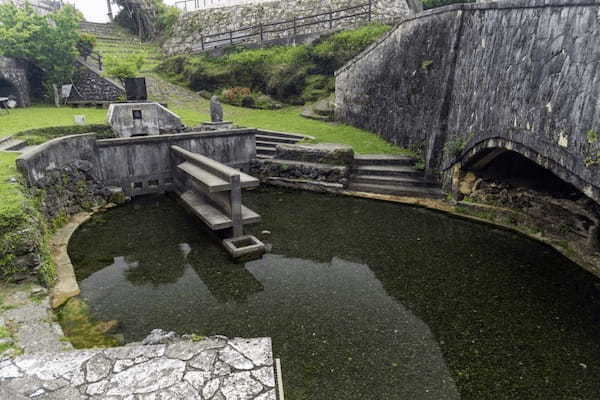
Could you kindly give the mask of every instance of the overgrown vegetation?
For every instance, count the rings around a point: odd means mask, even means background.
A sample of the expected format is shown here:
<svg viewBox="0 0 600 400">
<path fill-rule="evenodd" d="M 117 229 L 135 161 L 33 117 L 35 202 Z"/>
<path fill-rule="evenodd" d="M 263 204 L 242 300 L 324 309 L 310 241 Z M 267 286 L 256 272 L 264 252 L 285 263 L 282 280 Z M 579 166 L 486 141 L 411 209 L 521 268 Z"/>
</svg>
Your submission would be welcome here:
<svg viewBox="0 0 600 400">
<path fill-rule="evenodd" d="M 26 61 L 36 66 L 42 73 L 47 93 L 51 93 L 50 89 L 51 85 L 59 85 L 69 81 L 73 72 L 73 65 L 78 53 L 77 48 L 80 38 L 78 31 L 81 15 L 71 6 L 66 6 L 45 16 L 37 14 L 31 6 L 19 7 L 9 3 L 0 6 L 0 55 Z"/>
<path fill-rule="evenodd" d="M 49 232 L 45 220 L 41 215 L 35 199 L 23 192 L 22 187 L 16 180 L 18 175 L 15 164 L 17 153 L 0 152 L 0 278 L 5 279 L 18 272 L 24 272 L 18 261 L 18 256 L 24 255 L 34 252 L 40 255 L 42 263 L 38 275 L 41 283 L 48 286 L 54 282 L 56 276 L 55 267 L 50 259 L 47 242 Z"/>
<path fill-rule="evenodd" d="M 390 26 L 374 24 L 357 29 L 334 34 L 313 45 L 303 45 L 292 47 L 279 46 L 255 50 L 237 49 L 224 56 L 212 58 L 206 55 L 196 56 L 182 55 L 169 58 L 158 67 L 158 71 L 172 80 L 198 91 L 206 91 L 223 95 L 223 90 L 234 88 L 245 88 L 256 97 L 267 95 L 285 103 L 298 105 L 317 100 L 332 93 L 335 87 L 334 72 L 389 30 Z"/>
<path fill-rule="evenodd" d="M 465 149 L 471 140 L 475 137 L 475 133 L 470 133 L 464 137 L 460 137 L 449 140 L 448 141 L 445 146 L 445 152 L 451 155 L 455 158 L 459 157 Z"/>
<path fill-rule="evenodd" d="M 91 55 L 97 43 L 97 40 L 96 36 L 88 33 L 81 33 L 78 41 L 76 45 L 80 55 L 85 59 Z"/>
<path fill-rule="evenodd" d="M 108 76 L 116 78 L 122 81 L 128 78 L 133 78 L 137 77 L 145 61 L 143 56 L 138 54 L 132 54 L 125 56 L 107 56 L 105 59 L 105 71 Z"/>
<path fill-rule="evenodd" d="M 71 298 L 58 312 L 58 318 L 66 336 L 65 340 L 70 341 L 74 347 L 79 349 L 86 348 L 113 347 L 122 344 L 123 340 L 119 335 L 113 334 L 118 325 L 117 321 L 109 321 L 103 322 L 94 320 L 90 314 L 89 307 L 81 300 L 77 298 Z"/>
</svg>

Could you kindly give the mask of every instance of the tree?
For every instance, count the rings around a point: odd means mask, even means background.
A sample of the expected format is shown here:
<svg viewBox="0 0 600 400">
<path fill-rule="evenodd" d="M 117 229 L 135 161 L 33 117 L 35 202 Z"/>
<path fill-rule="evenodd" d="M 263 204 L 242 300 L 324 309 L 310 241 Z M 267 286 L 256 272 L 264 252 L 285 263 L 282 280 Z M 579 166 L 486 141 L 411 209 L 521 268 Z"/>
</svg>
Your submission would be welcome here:
<svg viewBox="0 0 600 400">
<path fill-rule="evenodd" d="M 44 83 L 47 89 L 68 82 L 71 78 L 78 53 L 76 46 L 80 38 L 78 31 L 81 16 L 74 7 L 68 6 L 44 16 L 37 14 L 28 4 L 24 7 L 17 7 L 11 3 L 0 6 L 0 55 L 22 60 L 32 63 L 44 73 Z"/>
<path fill-rule="evenodd" d="M 139 36 L 141 40 L 151 40 L 155 39 L 162 33 L 169 33 L 177 21 L 180 15 L 180 11 L 175 7 L 166 5 L 162 0 L 114 0 L 122 9 L 115 19 L 117 23 Z"/>
</svg>

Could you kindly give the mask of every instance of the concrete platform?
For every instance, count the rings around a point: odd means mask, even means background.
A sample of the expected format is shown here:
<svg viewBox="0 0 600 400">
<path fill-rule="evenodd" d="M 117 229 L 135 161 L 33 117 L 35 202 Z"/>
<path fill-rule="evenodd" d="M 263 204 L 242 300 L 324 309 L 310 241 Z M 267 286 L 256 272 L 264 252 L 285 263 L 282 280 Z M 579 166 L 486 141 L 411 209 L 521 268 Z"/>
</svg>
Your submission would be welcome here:
<svg viewBox="0 0 600 400">
<path fill-rule="evenodd" d="M 0 360 L 0 395 L 7 399 L 25 398 L 66 400 L 77 399 L 187 399 L 254 400 L 276 400 L 275 376 L 270 338 L 246 339 L 230 339 L 215 337 L 196 342 L 183 341 L 170 344 L 148 346 L 140 345 L 115 348 L 38 354 Z"/>
</svg>

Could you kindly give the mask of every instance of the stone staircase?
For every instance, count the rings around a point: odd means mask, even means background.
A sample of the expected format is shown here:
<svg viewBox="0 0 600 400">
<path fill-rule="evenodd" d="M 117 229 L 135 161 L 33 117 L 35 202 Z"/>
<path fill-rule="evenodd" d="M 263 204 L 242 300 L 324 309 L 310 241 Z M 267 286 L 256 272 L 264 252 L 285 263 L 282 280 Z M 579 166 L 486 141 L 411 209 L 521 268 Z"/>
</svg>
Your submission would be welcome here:
<svg viewBox="0 0 600 400">
<path fill-rule="evenodd" d="M 27 147 L 27 145 L 25 141 L 10 136 L 5 138 L 0 139 L 0 151 L 19 151 Z"/>
<path fill-rule="evenodd" d="M 305 139 L 311 139 L 310 137 L 297 134 L 292 134 L 274 131 L 260 130 L 256 136 L 256 143 L 257 159 L 273 159 L 275 154 L 277 145 L 280 144 L 295 144 Z"/>
<path fill-rule="evenodd" d="M 353 191 L 411 197 L 436 198 L 442 198 L 446 196 L 437 184 L 427 180 L 423 171 L 415 168 L 416 159 L 412 157 L 396 155 L 356 155 L 355 157 L 351 180 L 348 190 Z"/>
<path fill-rule="evenodd" d="M 132 55 L 138 55 L 144 57 L 144 63 L 141 69 L 141 72 L 147 73 L 152 71 L 163 59 L 160 49 L 152 43 L 142 42 L 135 36 L 128 32 L 118 25 L 109 23 L 105 24 L 101 23 L 84 22 L 80 24 L 80 31 L 95 35 L 97 39 L 97 43 L 94 51 L 99 54 L 104 58 L 108 56 L 122 57 Z"/>
<path fill-rule="evenodd" d="M 107 23 L 103 23 L 87 22 L 80 22 L 80 31 L 94 35 L 99 39 L 109 39 L 120 40 L 123 36 L 123 30 L 115 24 Z"/>
</svg>

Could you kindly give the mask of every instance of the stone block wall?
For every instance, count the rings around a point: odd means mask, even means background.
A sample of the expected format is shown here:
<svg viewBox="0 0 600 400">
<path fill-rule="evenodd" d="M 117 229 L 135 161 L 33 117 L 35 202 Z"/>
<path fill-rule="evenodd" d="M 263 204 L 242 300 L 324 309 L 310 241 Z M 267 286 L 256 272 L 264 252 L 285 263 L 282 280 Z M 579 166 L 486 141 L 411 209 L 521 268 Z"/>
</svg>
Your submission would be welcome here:
<svg viewBox="0 0 600 400">
<path fill-rule="evenodd" d="M 19 107 L 26 107 L 31 105 L 30 94 L 30 87 L 27 75 L 27 67 L 24 63 L 14 59 L 0 56 L 0 85 L 11 88 L 10 93 L 4 93 L 0 94 L 0 97 L 8 97 L 8 94 L 13 94 L 16 98 Z"/>
<path fill-rule="evenodd" d="M 349 146 L 345 145 L 321 143 L 316 145 L 278 144 L 274 159 L 256 159 L 250 165 L 250 173 L 264 181 L 273 184 L 310 190 L 327 191 L 342 190 L 348 186 L 354 159 L 354 150 Z"/>
<path fill-rule="evenodd" d="M 223 32 L 258 25 L 290 20 L 296 17 L 312 15 L 367 3 L 368 0 L 283 0 L 277 1 L 243 5 L 231 7 L 202 10 L 184 14 L 176 26 L 174 34 L 165 43 L 163 47 L 167 53 L 172 54 L 184 53 L 193 50 L 199 50 L 202 35 Z M 390 22 L 394 20 L 405 18 L 421 10 L 422 6 L 418 0 L 373 0 L 373 19 L 377 21 Z M 365 16 L 336 21 L 333 28 L 340 29 L 357 26 L 368 23 Z M 329 22 L 298 29 L 298 35 L 308 35 L 329 30 Z M 290 32 L 285 32 L 278 34 L 269 34 L 264 40 L 272 40 L 290 36 Z M 334 13 L 334 18 L 357 13 L 358 9 L 343 13 Z"/>
<path fill-rule="evenodd" d="M 501 2 L 454 5 L 428 11 L 401 23 L 397 28 L 338 71 L 336 75 L 336 119 L 376 132 L 393 143 L 423 150 L 431 170 L 444 171 L 479 144 L 496 138 L 541 165 L 554 165 L 553 173 L 561 174 L 582 191 L 599 199 L 600 177 L 600 144 L 594 134 L 600 131 L 600 65 L 594 61 L 599 57 L 600 23 L 600 3 L 586 0 L 534 0 L 530 1 L 506 0 Z"/>
<path fill-rule="evenodd" d="M 117 101 L 120 99 L 125 99 L 125 89 L 118 83 L 110 79 L 103 77 L 99 71 L 81 60 L 76 63 L 76 71 L 73 80 L 74 85 L 68 100 L 70 102 L 83 102 L 87 101 L 110 102 Z"/>
</svg>

